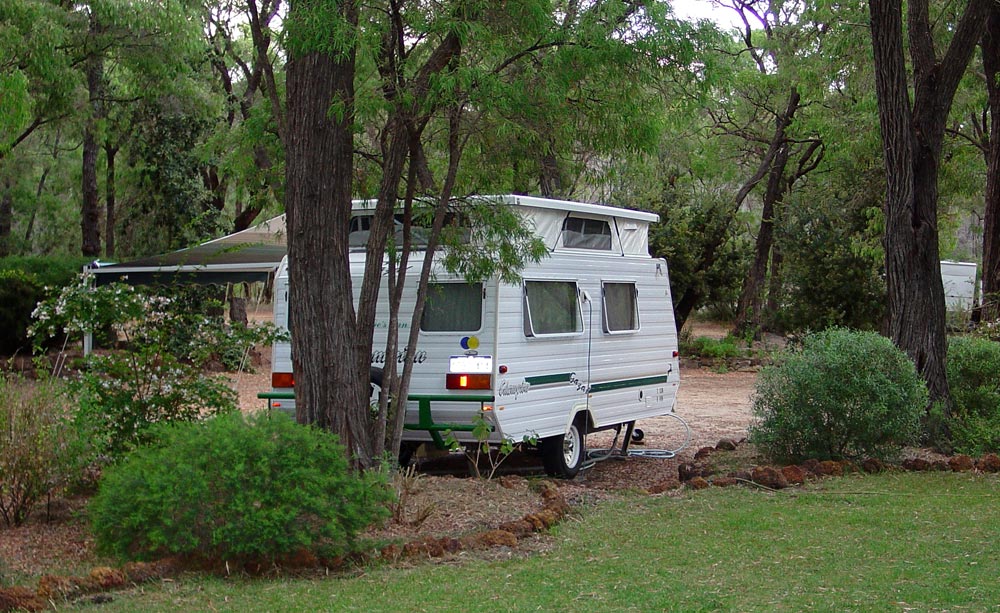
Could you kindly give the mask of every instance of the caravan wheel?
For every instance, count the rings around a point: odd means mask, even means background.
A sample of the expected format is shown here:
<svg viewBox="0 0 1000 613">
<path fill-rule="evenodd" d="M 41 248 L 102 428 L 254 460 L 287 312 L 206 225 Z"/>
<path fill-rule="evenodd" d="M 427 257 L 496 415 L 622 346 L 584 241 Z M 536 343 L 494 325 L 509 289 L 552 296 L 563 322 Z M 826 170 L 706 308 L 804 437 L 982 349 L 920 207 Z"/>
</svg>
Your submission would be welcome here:
<svg viewBox="0 0 1000 613">
<path fill-rule="evenodd" d="M 582 466 L 586 451 L 585 439 L 581 420 L 577 419 L 570 426 L 566 434 L 542 439 L 540 446 L 544 467 L 548 475 L 570 479 L 576 476 Z"/>
</svg>

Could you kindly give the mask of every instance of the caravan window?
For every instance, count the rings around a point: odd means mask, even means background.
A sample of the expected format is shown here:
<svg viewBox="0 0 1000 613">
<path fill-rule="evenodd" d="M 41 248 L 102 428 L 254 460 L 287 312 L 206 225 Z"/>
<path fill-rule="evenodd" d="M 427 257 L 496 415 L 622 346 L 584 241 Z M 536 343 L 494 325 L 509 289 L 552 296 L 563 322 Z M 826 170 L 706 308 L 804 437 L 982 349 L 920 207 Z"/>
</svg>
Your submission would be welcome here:
<svg viewBox="0 0 1000 613">
<path fill-rule="evenodd" d="M 451 282 L 453 283 L 428 283 L 426 302 L 421 322 L 421 330 L 430 332 L 443 331 L 457 331 L 470 332 L 480 330 L 482 326 L 483 284 L 479 283 Z"/>
<path fill-rule="evenodd" d="M 553 334 L 578 333 L 582 331 L 582 317 L 579 304 L 577 284 L 573 281 L 526 281 L 524 285 L 524 331 L 526 336 Z"/>
<path fill-rule="evenodd" d="M 584 218 L 568 217 L 563 222 L 562 241 L 564 247 L 600 250 L 612 250 L 612 241 L 610 225 L 606 220 Z"/>
<path fill-rule="evenodd" d="M 604 331 L 609 333 L 635 331 L 639 329 L 639 323 L 637 299 L 637 291 L 634 283 L 628 282 L 603 282 L 603 291 Z"/>
</svg>

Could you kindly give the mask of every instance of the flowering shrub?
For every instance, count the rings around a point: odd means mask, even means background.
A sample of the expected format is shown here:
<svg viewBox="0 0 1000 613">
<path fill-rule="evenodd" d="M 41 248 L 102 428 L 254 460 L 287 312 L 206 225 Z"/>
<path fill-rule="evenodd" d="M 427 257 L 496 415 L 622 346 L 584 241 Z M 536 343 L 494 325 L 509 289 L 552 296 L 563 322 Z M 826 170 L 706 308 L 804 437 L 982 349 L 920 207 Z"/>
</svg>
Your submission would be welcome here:
<svg viewBox="0 0 1000 613">
<path fill-rule="evenodd" d="M 63 332 L 76 336 L 89 330 L 106 330 L 122 349 L 103 355 L 89 357 L 86 369 L 75 382 L 81 403 L 76 416 L 77 424 L 94 439 L 97 452 L 113 460 L 148 440 L 148 425 L 168 421 L 188 421 L 236 408 L 236 396 L 224 378 L 204 376 L 202 369 L 207 362 L 228 356 L 238 365 L 245 351 L 256 344 L 273 342 L 276 333 L 273 325 L 255 326 L 227 326 L 221 316 L 208 316 L 189 312 L 181 307 L 190 303 L 175 296 L 156 295 L 124 284 L 113 284 L 93 289 L 85 278 L 38 306 L 34 312 L 35 323 L 31 330 L 37 346 L 48 337 Z"/>
</svg>

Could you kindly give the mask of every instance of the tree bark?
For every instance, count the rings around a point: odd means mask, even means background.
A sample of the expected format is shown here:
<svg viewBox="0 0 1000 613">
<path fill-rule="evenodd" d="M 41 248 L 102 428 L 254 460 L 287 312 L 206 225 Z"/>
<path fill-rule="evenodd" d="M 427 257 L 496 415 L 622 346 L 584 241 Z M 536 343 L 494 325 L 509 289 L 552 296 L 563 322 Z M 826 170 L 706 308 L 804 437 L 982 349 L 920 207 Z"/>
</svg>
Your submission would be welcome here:
<svg viewBox="0 0 1000 613">
<path fill-rule="evenodd" d="M 82 204 L 81 215 L 82 255 L 89 257 L 99 257 L 101 249 L 99 197 L 97 179 L 97 161 L 100 147 L 97 138 L 98 122 L 104 117 L 103 96 L 103 57 L 95 50 L 86 60 L 86 77 L 89 96 L 90 114 L 84 129 L 82 152 Z M 95 14 L 91 12 L 90 23 L 90 35 L 95 36 L 100 33 L 101 27 Z"/>
<path fill-rule="evenodd" d="M 761 335 L 764 292 L 774 239 L 774 222 L 776 207 L 782 201 L 784 194 L 784 177 L 789 155 L 789 148 L 786 144 L 779 149 L 771 168 L 762 204 L 761 220 L 756 242 L 755 255 L 740 295 L 737 311 L 735 333 L 740 337 L 752 335 L 754 340 L 759 340 Z"/>
<path fill-rule="evenodd" d="M 318 425 L 336 433 L 358 465 L 369 466 L 373 460 L 368 425 L 368 365 L 359 373 L 359 349 L 365 345 L 358 333 L 352 295 L 348 236 L 352 194 L 353 158 L 354 86 L 356 47 L 352 42 L 335 46 L 328 42 L 319 50 L 312 41 L 320 34 L 313 24 L 315 5 L 307 0 L 291 2 L 288 18 L 292 29 L 287 72 L 286 204 L 289 250 L 289 310 L 298 422 Z M 356 2 L 337 2 L 336 27 L 342 35 L 352 36 L 357 27 L 358 13 Z M 304 30 L 301 34 L 294 31 L 295 26 Z"/>
<path fill-rule="evenodd" d="M 983 31 L 989 0 L 969 0 L 945 56 L 940 61 L 935 54 L 927 0 L 909 0 L 907 25 L 913 76 L 913 104 L 911 108 L 903 38 L 902 0 L 869 0 L 879 117 L 887 175 L 884 240 L 888 297 L 888 336 L 912 358 L 928 386 L 931 402 L 940 402 L 946 412 L 950 409 L 950 394 L 945 367 L 946 347 L 944 294 L 940 271 L 937 222 L 937 179 L 945 125 L 955 93 Z"/>
<path fill-rule="evenodd" d="M 0 192 L 0 257 L 5 257 L 11 255 L 11 238 L 13 211 L 13 206 L 12 183 L 9 179 L 5 179 L 2 185 L 2 192 Z"/>
<path fill-rule="evenodd" d="M 988 104 L 990 120 L 986 154 L 987 168 L 984 207 L 984 231 L 981 310 L 982 319 L 994 320 L 1000 317 L 1000 248 L 1000 81 L 1000 9 L 994 4 L 990 10 L 981 44 L 988 99 Z"/>
<path fill-rule="evenodd" d="M 119 148 L 106 141 L 104 146 L 106 161 L 106 183 L 105 206 L 105 257 L 113 260 L 116 247 L 115 242 L 116 204 L 115 160 Z"/>
</svg>

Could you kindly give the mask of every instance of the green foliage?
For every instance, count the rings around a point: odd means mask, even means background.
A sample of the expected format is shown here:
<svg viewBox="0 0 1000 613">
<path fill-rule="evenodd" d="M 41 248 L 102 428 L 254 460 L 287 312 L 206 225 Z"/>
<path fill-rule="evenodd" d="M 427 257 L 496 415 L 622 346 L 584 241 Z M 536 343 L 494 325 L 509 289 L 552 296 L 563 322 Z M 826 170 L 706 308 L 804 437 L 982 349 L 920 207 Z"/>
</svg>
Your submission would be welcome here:
<svg viewBox="0 0 1000 613">
<path fill-rule="evenodd" d="M 30 326 L 32 313 L 36 306 L 50 291 L 50 287 L 58 287 L 71 283 L 84 262 L 78 258 L 0 257 L 0 330 L 5 331 L 0 337 L 0 354 L 7 355 L 31 348 L 28 331 Z"/>
<path fill-rule="evenodd" d="M 118 459 L 126 452 L 148 441 L 148 427 L 156 422 L 196 420 L 203 416 L 233 410 L 236 405 L 236 395 L 224 378 L 205 376 L 201 369 L 209 362 L 218 360 L 238 365 L 245 351 L 257 343 L 271 343 L 278 334 L 273 326 L 226 326 L 222 317 L 191 313 L 191 309 L 212 310 L 213 302 L 196 292 L 169 297 L 148 294 L 121 283 L 90 289 L 85 278 L 36 308 L 36 322 L 32 331 L 37 341 L 61 332 L 75 334 L 90 329 L 110 328 L 115 339 L 122 339 L 123 349 L 89 357 L 86 369 L 76 382 L 81 403 L 76 418 L 79 427 L 93 438 L 96 451 L 112 460 Z"/>
<path fill-rule="evenodd" d="M 728 335 L 720 340 L 703 336 L 688 340 L 682 339 L 680 350 L 683 356 L 694 356 L 713 359 L 720 359 L 735 358 L 745 356 L 746 352 L 738 346 L 735 337 Z"/>
<path fill-rule="evenodd" d="M 224 378 L 206 376 L 198 369 L 180 362 L 160 345 L 140 345 L 129 351 L 93 357 L 88 363 L 88 367 L 74 383 L 80 399 L 80 407 L 76 414 L 76 421 L 81 430 L 89 433 L 96 450 L 111 460 L 119 459 L 127 452 L 151 440 L 150 426 L 158 422 L 195 421 L 204 416 L 234 411 L 236 407 L 236 395 Z"/>
<path fill-rule="evenodd" d="M 782 276 L 783 286 L 782 307 L 773 317 L 772 325 L 775 329 L 794 332 L 838 326 L 869 330 L 878 329 L 884 319 L 886 290 L 883 278 L 884 255 L 875 246 L 880 244 L 881 234 L 869 228 L 871 213 L 880 206 L 877 195 L 882 193 L 881 178 L 874 173 L 860 174 L 856 169 L 852 176 L 853 189 L 837 190 L 835 185 L 813 185 L 783 208 L 782 219 L 776 238 L 783 256 Z"/>
<path fill-rule="evenodd" d="M 549 254 L 544 242 L 535 236 L 533 229 L 525 227 L 522 218 L 509 207 L 478 199 L 470 199 L 462 204 L 461 212 L 466 221 L 463 227 L 451 226 L 443 229 L 441 238 L 444 246 L 443 266 L 448 270 L 461 275 L 469 282 L 478 282 L 497 276 L 505 283 L 519 283 L 520 271 L 530 263 L 536 263 Z M 470 231 L 472 236 L 465 236 Z"/>
<path fill-rule="evenodd" d="M 477 443 L 464 447 L 457 439 L 453 432 L 447 430 L 444 435 L 445 444 L 453 451 L 461 449 L 465 454 L 476 477 L 482 479 L 491 480 L 495 475 L 501 464 L 514 452 L 519 450 L 524 446 L 529 446 L 537 444 L 538 440 L 536 436 L 525 435 L 520 443 L 505 437 L 499 444 L 495 452 L 491 448 L 489 440 L 495 425 L 489 421 L 484 413 L 477 413 L 473 420 L 473 427 L 472 434 Z M 480 467 L 480 463 L 484 457 L 488 466 L 485 476 Z"/>
<path fill-rule="evenodd" d="M 947 373 L 954 405 L 951 416 L 946 422 L 951 434 L 951 443 L 956 451 L 973 455 L 1000 451 L 1000 343 L 983 338 L 961 336 L 949 338 L 947 360 Z"/>
<path fill-rule="evenodd" d="M 331 433 L 297 424 L 281 413 L 245 418 L 238 413 L 221 416 L 199 423 L 175 424 L 156 428 L 156 444 L 134 452 L 121 464 L 106 471 L 101 487 L 89 510 L 99 549 L 124 559 L 149 559 L 176 553 L 210 561 L 275 562 L 288 555 L 304 550 L 330 556 L 351 551 L 359 531 L 388 514 L 389 491 L 381 474 L 374 471 L 362 474 L 352 472 L 343 450 Z"/>
<path fill-rule="evenodd" d="M 21 350 L 30 348 L 28 329 L 31 323 L 31 313 L 42 296 L 43 289 L 33 276 L 16 270 L 0 270 L 0 328 L 4 333 L 0 338 L 0 354 L 9 355 Z"/>
<path fill-rule="evenodd" d="M 7 526 L 19 525 L 27 518 L 35 504 L 74 482 L 81 467 L 78 461 L 86 443 L 72 426 L 66 408 L 68 396 L 66 386 L 58 380 L 25 381 L 19 378 L 0 375 L 0 516 Z"/>
<path fill-rule="evenodd" d="M 750 440 L 775 460 L 795 462 L 812 458 L 820 460 L 869 457 L 889 458 L 904 445 L 915 442 L 919 433 L 920 419 L 927 407 L 927 392 L 912 362 L 886 338 L 874 333 L 834 328 L 804 337 L 802 348 L 787 351 L 779 363 L 761 370 L 752 404 L 755 421 L 750 428 Z"/>
</svg>

